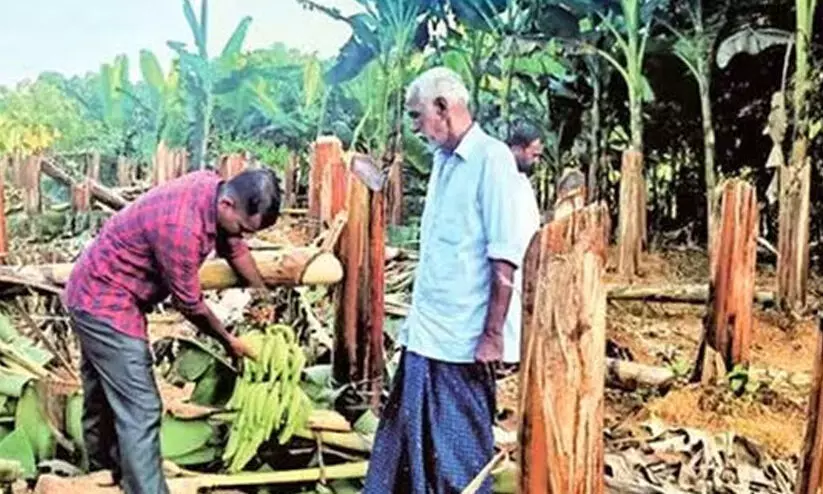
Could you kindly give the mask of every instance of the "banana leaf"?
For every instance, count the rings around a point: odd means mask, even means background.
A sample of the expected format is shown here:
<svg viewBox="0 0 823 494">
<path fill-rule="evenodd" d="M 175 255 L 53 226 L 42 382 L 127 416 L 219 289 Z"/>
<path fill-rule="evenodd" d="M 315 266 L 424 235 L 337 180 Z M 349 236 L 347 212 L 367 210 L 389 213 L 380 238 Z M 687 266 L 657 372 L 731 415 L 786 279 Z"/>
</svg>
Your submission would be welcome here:
<svg viewBox="0 0 823 494">
<path fill-rule="evenodd" d="M 43 349 L 36 347 L 32 340 L 18 333 L 11 321 L 5 313 L 0 313 L 0 341 L 12 346 L 24 357 L 41 366 L 45 366 L 53 359 L 53 355 L 49 352 Z"/>
<path fill-rule="evenodd" d="M 0 370 L 0 399 L 4 399 L 0 406 L 0 410 L 2 410 L 6 398 L 9 397 L 20 398 L 21 395 L 26 384 L 30 381 L 31 377 Z"/>
<path fill-rule="evenodd" d="M 742 53 L 746 53 L 751 55 L 755 55 L 767 49 L 777 45 L 786 45 L 793 42 L 793 34 L 787 31 L 773 28 L 768 28 L 756 29 L 748 27 L 733 34 L 722 41 L 718 48 L 716 56 L 716 61 L 719 68 L 726 68 L 732 58 Z"/>
<path fill-rule="evenodd" d="M 23 470 L 25 478 L 33 478 L 36 474 L 36 465 L 34 453 L 26 432 L 19 428 L 16 429 L 0 441 L 0 458 L 19 462 Z"/>
<path fill-rule="evenodd" d="M 199 378 L 191 396 L 190 401 L 195 404 L 205 406 L 221 407 L 227 403 L 233 392 L 236 379 L 236 374 L 214 364 L 212 364 L 203 375 Z"/>
<path fill-rule="evenodd" d="M 160 435 L 161 439 L 161 453 L 164 458 L 169 459 L 183 456 L 191 454 L 205 447 L 214 434 L 214 429 L 209 423 L 204 420 L 182 420 L 166 415 L 162 419 Z"/>
<path fill-rule="evenodd" d="M 56 439 L 47 421 L 48 419 L 43 410 L 42 399 L 36 388 L 32 385 L 27 385 L 17 403 L 15 414 L 15 428 L 24 431 L 31 446 L 36 459 L 40 461 L 53 458 L 56 448 Z"/>
<path fill-rule="evenodd" d="M 197 347 L 189 345 L 185 345 L 181 350 L 175 362 L 174 367 L 177 374 L 184 379 L 188 381 L 197 381 L 209 368 L 213 364 L 214 358 L 209 354 Z"/>
<path fill-rule="evenodd" d="M 74 393 L 67 401 L 65 415 L 65 430 L 69 437 L 80 452 L 81 458 L 81 469 L 87 470 L 88 466 L 88 458 L 83 435 L 82 417 L 83 409 L 83 395 L 80 393 Z"/>
<path fill-rule="evenodd" d="M 215 446 L 205 446 L 190 453 L 179 456 L 167 458 L 170 461 L 178 465 L 183 466 L 199 465 L 211 462 L 219 458 L 222 454 L 222 448 Z"/>
</svg>

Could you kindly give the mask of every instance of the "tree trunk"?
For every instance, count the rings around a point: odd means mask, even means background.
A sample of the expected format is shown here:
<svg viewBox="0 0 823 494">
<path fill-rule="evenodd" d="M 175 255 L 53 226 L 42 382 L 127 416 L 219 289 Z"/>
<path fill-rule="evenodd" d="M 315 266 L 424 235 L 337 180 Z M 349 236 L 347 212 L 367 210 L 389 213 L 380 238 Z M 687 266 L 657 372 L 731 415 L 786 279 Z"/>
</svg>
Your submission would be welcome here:
<svg viewBox="0 0 823 494">
<path fill-rule="evenodd" d="M 705 304 L 710 298 L 708 284 L 644 285 L 607 284 L 609 300 L 632 300 L 652 302 L 663 302 Z M 754 291 L 753 302 L 760 304 L 772 304 L 775 300 L 774 292 L 766 290 Z"/>
<path fill-rule="evenodd" d="M 103 186 L 97 182 L 87 179 L 91 196 L 103 204 L 115 210 L 121 209 L 127 206 L 129 202 L 118 194 L 108 188 Z M 60 168 L 54 162 L 47 160 L 40 160 L 43 173 L 44 173 L 62 184 L 71 188 L 75 186 L 76 182 L 72 179 L 70 175 Z"/>
<path fill-rule="evenodd" d="M 603 440 L 605 361 L 605 331 L 606 291 L 601 279 L 605 263 L 609 229 L 608 208 L 602 203 L 579 210 L 568 217 L 547 224 L 533 239 L 524 260 L 522 365 L 521 370 L 519 444 L 520 492 L 532 494 L 598 494 L 604 492 Z"/>
<path fill-rule="evenodd" d="M 40 212 L 41 204 L 40 183 L 41 167 L 42 159 L 38 156 L 31 156 L 26 159 L 24 166 L 23 173 L 24 203 L 24 207 L 27 214 L 32 215 L 36 214 Z"/>
<path fill-rule="evenodd" d="M 219 173 L 224 180 L 230 179 L 245 170 L 248 164 L 247 160 L 245 155 L 240 153 L 233 153 L 228 155 L 224 155 L 220 157 Z"/>
<path fill-rule="evenodd" d="M 807 140 L 802 136 L 794 144 L 790 166 L 781 168 L 780 173 L 780 184 L 778 262 L 777 274 L 778 280 L 778 302 L 783 311 L 802 311 L 806 304 L 806 293 L 808 273 L 809 253 L 810 164 L 806 156 Z"/>
<path fill-rule="evenodd" d="M 338 283 L 343 277 L 342 266 L 339 260 L 332 254 L 316 248 L 306 247 L 303 248 L 284 249 L 280 251 L 252 251 L 252 256 L 257 264 L 263 278 L 268 286 L 332 285 Z M 212 259 L 204 262 L 199 271 L 201 288 L 205 290 L 215 290 L 242 286 L 241 281 L 227 262 L 221 259 Z M 70 263 L 25 266 L 11 273 L 0 269 L 0 275 L 15 274 L 43 283 L 49 283 L 55 285 L 66 285 L 74 264 Z"/>
<path fill-rule="evenodd" d="M 713 128 L 713 124 L 710 93 L 710 82 L 707 76 L 705 81 L 699 82 L 703 131 L 704 143 L 704 171 L 706 191 L 706 196 L 707 240 L 707 245 L 712 245 L 712 234 L 713 230 L 712 219 L 712 213 L 714 201 L 715 180 L 715 134 Z"/>
<path fill-rule="evenodd" d="M 354 408 L 366 403 L 378 412 L 381 397 L 383 369 L 384 270 L 384 235 L 383 194 L 371 192 L 360 180 L 353 176 L 349 181 L 348 202 L 348 220 L 343 230 L 338 247 L 345 274 L 342 282 L 336 290 L 335 338 L 333 356 L 333 375 L 338 384 L 352 384 L 359 398 Z"/>
<path fill-rule="evenodd" d="M 592 120 L 591 124 L 592 126 L 590 140 L 591 150 L 587 184 L 588 198 L 587 202 L 591 203 L 599 199 L 599 194 L 598 169 L 600 162 L 600 141 L 601 125 L 600 94 L 601 90 L 599 81 L 595 81 L 593 85 Z M 597 76 L 592 74 L 593 78 Z"/>
<path fill-rule="evenodd" d="M 334 218 L 331 214 L 331 206 L 336 198 L 338 205 L 340 200 L 339 195 L 335 196 L 332 192 L 334 180 L 340 173 L 331 169 L 341 167 L 345 169 L 342 159 L 342 144 L 336 136 L 324 136 L 317 139 L 313 146 L 313 151 L 309 182 L 308 204 L 310 217 L 321 220 L 330 221 Z"/>
<path fill-rule="evenodd" d="M 81 182 L 71 184 L 71 204 L 73 212 L 88 212 L 91 208 L 91 203 L 90 180 L 88 179 Z"/>
<path fill-rule="evenodd" d="M 704 384 L 723 376 L 737 364 L 747 365 L 749 361 L 755 276 L 756 252 L 756 241 L 758 233 L 758 212 L 755 192 L 752 186 L 742 180 L 731 180 L 725 183 L 719 216 L 715 221 L 717 230 L 713 234 L 715 241 L 710 252 L 710 264 L 711 272 L 710 295 L 703 339 L 701 343 L 695 368 L 695 379 L 699 377 Z"/>
<path fill-rule="evenodd" d="M 8 243 L 6 217 L 5 206 L 5 181 L 7 168 L 7 164 L 11 162 L 11 158 L 4 157 L 0 157 L 0 264 L 5 264 L 8 253 Z"/>
<path fill-rule="evenodd" d="M 388 223 L 393 226 L 398 226 L 402 224 L 403 194 L 403 155 L 399 153 L 395 156 L 394 162 L 391 167 L 388 177 L 388 198 L 387 196 Z"/>
<path fill-rule="evenodd" d="M 795 494 L 818 494 L 823 487 L 823 360 L 823 319 L 820 319 L 817 340 L 817 346 L 814 375 L 808 408 L 808 416 L 803 450 L 801 454 L 801 463 L 796 484 Z"/>
<path fill-rule="evenodd" d="M 291 152 L 289 156 L 284 179 L 284 189 L 283 208 L 294 208 L 296 205 L 296 195 L 297 183 L 296 178 L 299 158 L 297 152 Z"/>
<path fill-rule="evenodd" d="M 621 275 L 631 279 L 638 273 L 641 255 L 646 239 L 646 190 L 643 175 L 643 157 L 641 153 L 632 150 L 628 150 L 623 153 L 621 172 L 619 218 L 619 235 L 618 240 L 619 248 L 618 271 Z"/>
<path fill-rule="evenodd" d="M 188 164 L 186 151 L 183 149 L 169 149 L 162 140 L 159 144 L 153 160 L 153 185 L 156 186 L 179 177 L 188 172 Z"/>
<path fill-rule="evenodd" d="M 119 156 L 117 160 L 117 178 L 119 187 L 129 187 L 132 183 L 133 163 L 123 156 Z"/>
<path fill-rule="evenodd" d="M 321 193 L 321 218 L 326 225 L 331 225 L 335 217 L 338 213 L 346 208 L 346 201 L 348 193 L 348 171 L 343 159 L 342 143 L 337 139 L 332 145 L 332 148 L 327 156 L 329 161 L 327 161 L 324 167 L 323 183 Z"/>
<path fill-rule="evenodd" d="M 808 132 L 809 126 L 808 93 L 811 86 L 810 67 L 810 43 L 812 39 L 816 6 L 817 0 L 796 0 L 796 13 L 795 52 L 796 56 L 795 71 L 795 89 L 793 95 L 794 143 L 789 167 L 781 168 L 780 185 L 780 194 L 778 276 L 778 300 L 782 309 L 791 312 L 801 312 L 805 309 L 809 259 L 810 172 L 811 166 L 808 159 Z"/>
<path fill-rule="evenodd" d="M 86 176 L 95 182 L 99 182 L 101 157 L 99 152 L 94 152 L 89 156 L 85 158 L 90 161 L 87 162 L 87 171 Z"/>
</svg>

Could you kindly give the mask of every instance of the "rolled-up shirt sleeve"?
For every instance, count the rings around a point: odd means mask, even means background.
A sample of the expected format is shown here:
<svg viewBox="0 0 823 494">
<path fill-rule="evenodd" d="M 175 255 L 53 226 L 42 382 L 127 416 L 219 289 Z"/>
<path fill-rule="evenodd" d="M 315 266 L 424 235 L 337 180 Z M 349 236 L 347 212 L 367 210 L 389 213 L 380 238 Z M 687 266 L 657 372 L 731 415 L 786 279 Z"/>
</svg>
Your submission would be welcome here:
<svg viewBox="0 0 823 494">
<path fill-rule="evenodd" d="M 215 244 L 215 251 L 218 256 L 228 260 L 235 259 L 249 253 L 250 249 L 241 236 L 234 236 L 218 235 Z"/>
<path fill-rule="evenodd" d="M 490 259 L 508 261 L 517 268 L 521 266 L 524 254 L 524 249 L 518 235 L 511 234 L 511 228 L 517 225 L 518 206 L 519 202 L 516 197 L 518 189 L 517 185 L 518 173 L 513 155 L 506 147 L 500 145 L 489 152 L 482 176 L 480 201 L 481 200 L 482 219 L 487 241 L 487 255 Z"/>
<path fill-rule="evenodd" d="M 182 313 L 187 314 L 204 313 L 206 308 L 200 286 L 199 273 L 199 243 L 195 234 L 191 229 L 178 225 L 166 225 L 156 229 L 153 236 L 153 243 L 155 256 L 161 270 L 160 276 L 162 276 L 169 289 L 174 306 Z"/>
</svg>

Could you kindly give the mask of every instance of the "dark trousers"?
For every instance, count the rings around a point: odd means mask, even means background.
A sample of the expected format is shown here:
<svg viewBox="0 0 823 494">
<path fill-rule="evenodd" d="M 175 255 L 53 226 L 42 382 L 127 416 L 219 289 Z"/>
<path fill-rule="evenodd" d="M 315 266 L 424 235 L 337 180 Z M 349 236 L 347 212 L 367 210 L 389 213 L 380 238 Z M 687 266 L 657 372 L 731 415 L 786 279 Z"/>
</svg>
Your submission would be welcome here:
<svg viewBox="0 0 823 494">
<path fill-rule="evenodd" d="M 159 436 L 162 413 L 162 404 L 153 374 L 153 358 L 147 341 L 125 335 L 104 322 L 82 312 L 71 311 L 71 318 L 81 346 L 81 369 L 84 396 L 83 417 L 84 442 L 88 453 L 90 471 L 109 469 L 126 494 L 167 494 L 168 490 L 163 472 Z"/>
</svg>

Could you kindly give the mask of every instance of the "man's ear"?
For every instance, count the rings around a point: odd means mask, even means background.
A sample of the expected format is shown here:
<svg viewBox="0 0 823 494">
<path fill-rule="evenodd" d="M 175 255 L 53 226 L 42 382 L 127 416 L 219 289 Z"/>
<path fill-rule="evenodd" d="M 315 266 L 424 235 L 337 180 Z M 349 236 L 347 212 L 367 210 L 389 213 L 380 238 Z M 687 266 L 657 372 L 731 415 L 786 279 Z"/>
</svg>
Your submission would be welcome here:
<svg viewBox="0 0 823 494">
<path fill-rule="evenodd" d="M 229 207 L 234 207 L 236 203 L 234 199 L 228 195 L 220 197 L 218 204 L 220 204 Z"/>
<path fill-rule="evenodd" d="M 448 110 L 448 104 L 445 98 L 439 96 L 434 99 L 433 104 L 436 110 L 438 115 L 445 118 L 446 114 Z"/>
</svg>

